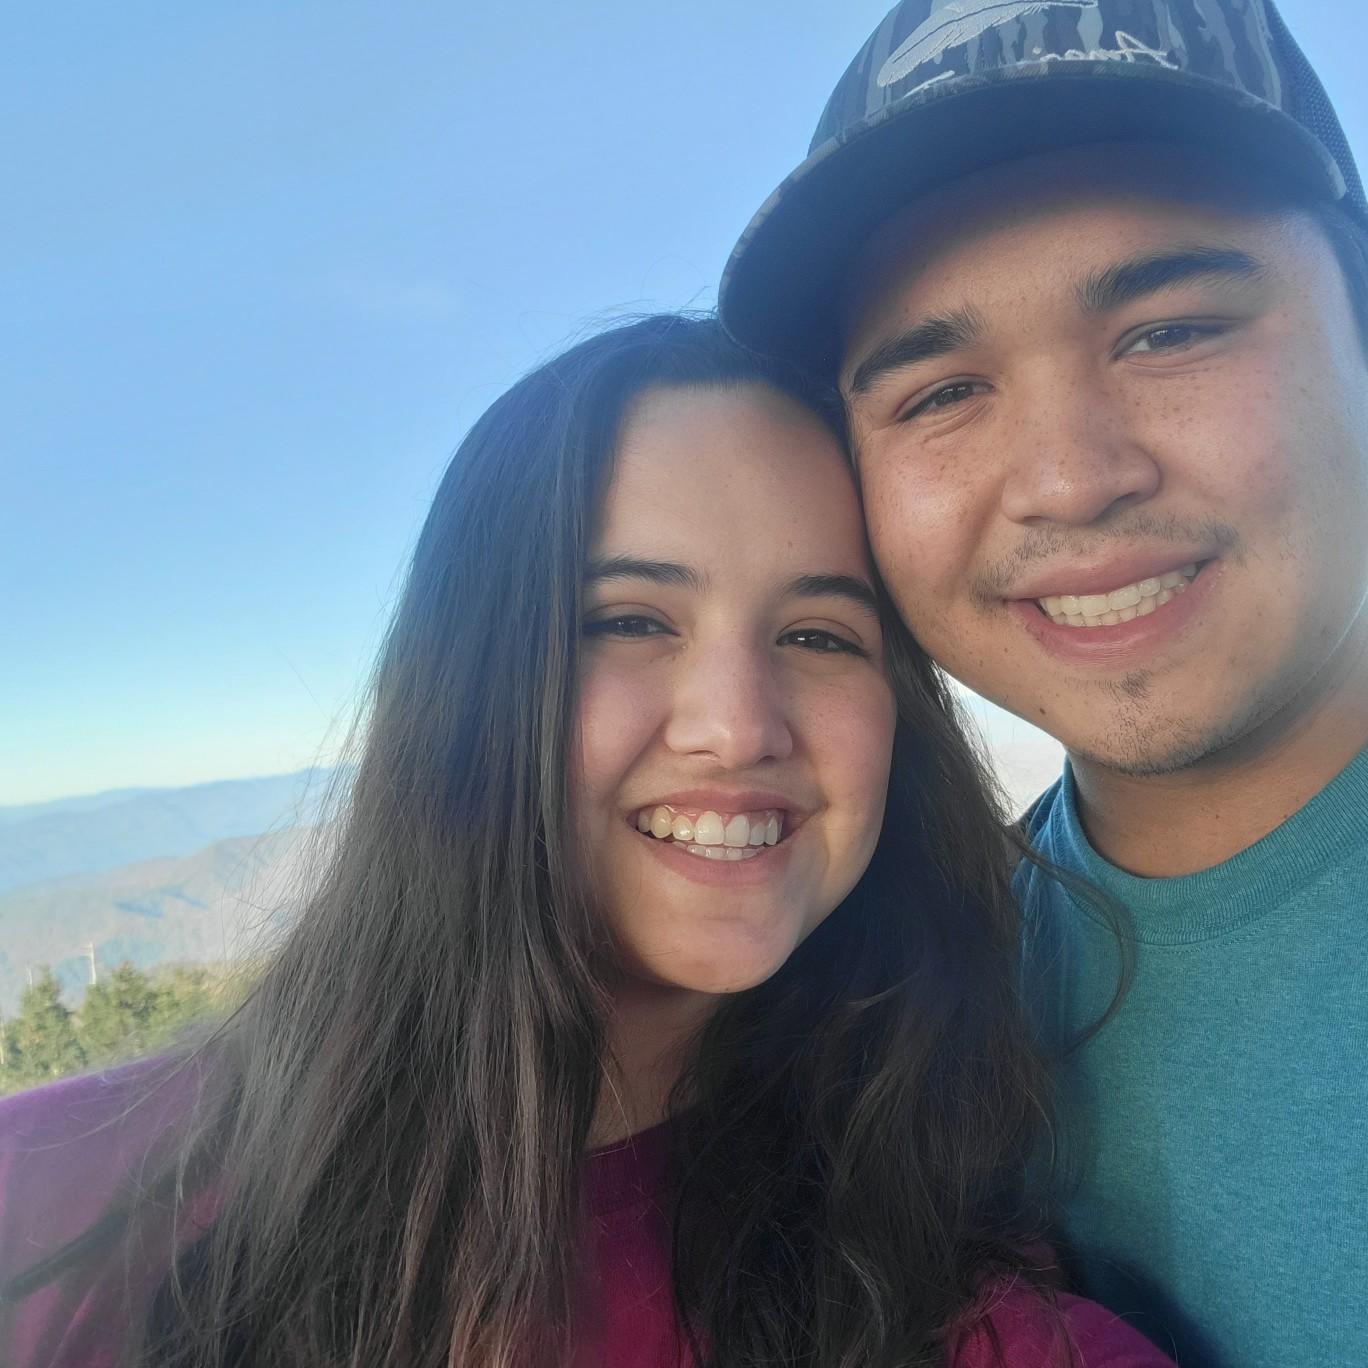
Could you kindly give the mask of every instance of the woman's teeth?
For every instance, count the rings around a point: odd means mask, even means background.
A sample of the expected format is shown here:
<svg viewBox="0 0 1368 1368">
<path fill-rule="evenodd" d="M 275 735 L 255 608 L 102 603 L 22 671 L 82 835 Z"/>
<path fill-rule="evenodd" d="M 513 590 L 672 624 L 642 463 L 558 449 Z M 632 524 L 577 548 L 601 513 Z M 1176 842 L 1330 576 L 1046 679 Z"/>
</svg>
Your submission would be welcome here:
<svg viewBox="0 0 1368 1368">
<path fill-rule="evenodd" d="M 724 814 L 709 810 L 696 814 L 681 812 L 664 805 L 640 809 L 636 821 L 637 829 L 644 835 L 681 844 L 688 854 L 711 860 L 739 860 L 753 858 L 765 847 L 777 844 L 782 834 L 781 815 L 776 811 Z"/>
<path fill-rule="evenodd" d="M 1131 584 L 1103 594 L 1076 596 L 1068 595 L 1046 597 L 1036 601 L 1055 625 L 1091 628 L 1129 622 L 1137 617 L 1148 615 L 1185 591 L 1189 582 L 1197 575 L 1198 567 L 1193 563 L 1178 570 Z"/>
</svg>

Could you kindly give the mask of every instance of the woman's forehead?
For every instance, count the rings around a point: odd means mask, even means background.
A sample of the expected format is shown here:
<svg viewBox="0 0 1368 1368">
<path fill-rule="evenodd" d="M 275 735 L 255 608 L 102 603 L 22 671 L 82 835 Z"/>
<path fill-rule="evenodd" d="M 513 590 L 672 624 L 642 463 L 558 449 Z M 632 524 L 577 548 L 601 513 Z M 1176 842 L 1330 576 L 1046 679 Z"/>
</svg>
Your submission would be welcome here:
<svg viewBox="0 0 1368 1368">
<path fill-rule="evenodd" d="M 655 389 L 642 396 L 627 414 L 600 509 L 593 555 L 649 555 L 707 568 L 707 563 L 787 577 L 800 562 L 841 560 L 846 567 L 865 566 L 864 533 L 854 483 L 841 447 L 823 421 L 796 401 L 762 384 L 733 387 Z"/>
</svg>

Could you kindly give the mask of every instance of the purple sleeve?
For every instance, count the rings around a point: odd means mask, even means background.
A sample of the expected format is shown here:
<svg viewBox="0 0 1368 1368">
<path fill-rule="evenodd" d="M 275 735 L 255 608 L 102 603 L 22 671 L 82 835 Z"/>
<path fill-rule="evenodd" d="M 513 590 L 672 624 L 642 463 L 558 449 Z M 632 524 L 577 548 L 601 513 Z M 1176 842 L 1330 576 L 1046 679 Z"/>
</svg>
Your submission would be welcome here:
<svg viewBox="0 0 1368 1368">
<path fill-rule="evenodd" d="M 1062 1293 L 1058 1298 L 1056 1311 L 1031 1290 L 1010 1285 L 987 1301 L 981 1313 L 957 1338 L 948 1357 L 948 1368 L 1046 1368 L 1069 1363 L 1064 1348 L 1071 1345 L 1079 1368 L 1174 1368 L 1173 1361 L 1122 1320 L 1096 1303 Z"/>
<path fill-rule="evenodd" d="M 9 1281 L 87 1230 L 117 1196 L 135 1191 L 149 1177 L 149 1156 L 158 1141 L 185 1115 L 194 1094 L 194 1074 L 188 1069 L 169 1076 L 157 1061 L 145 1061 L 101 1074 L 66 1080 L 0 1101 L 0 1283 Z M 112 1368 L 130 1321 L 131 1296 L 146 1295 L 160 1278 L 157 1262 L 142 1248 L 143 1258 L 110 1255 L 90 1268 L 68 1275 L 28 1296 L 0 1316 L 0 1364 L 16 1368 Z"/>
</svg>

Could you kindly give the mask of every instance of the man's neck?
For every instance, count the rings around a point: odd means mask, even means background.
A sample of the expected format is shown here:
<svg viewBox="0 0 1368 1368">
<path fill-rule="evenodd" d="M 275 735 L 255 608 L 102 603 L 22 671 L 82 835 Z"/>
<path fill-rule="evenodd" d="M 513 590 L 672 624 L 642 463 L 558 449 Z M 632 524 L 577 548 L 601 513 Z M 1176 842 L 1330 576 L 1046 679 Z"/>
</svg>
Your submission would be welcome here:
<svg viewBox="0 0 1368 1368">
<path fill-rule="evenodd" d="M 1368 663 L 1359 657 L 1346 678 L 1309 706 L 1304 699 L 1294 718 L 1275 718 L 1248 738 L 1195 765 L 1166 775 L 1138 777 L 1118 773 L 1083 757 L 1071 757 L 1077 787 L 1080 818 L 1095 849 L 1117 867 L 1143 877 L 1173 877 L 1213 867 L 1243 851 L 1273 831 L 1318 794 L 1368 743 Z"/>
</svg>

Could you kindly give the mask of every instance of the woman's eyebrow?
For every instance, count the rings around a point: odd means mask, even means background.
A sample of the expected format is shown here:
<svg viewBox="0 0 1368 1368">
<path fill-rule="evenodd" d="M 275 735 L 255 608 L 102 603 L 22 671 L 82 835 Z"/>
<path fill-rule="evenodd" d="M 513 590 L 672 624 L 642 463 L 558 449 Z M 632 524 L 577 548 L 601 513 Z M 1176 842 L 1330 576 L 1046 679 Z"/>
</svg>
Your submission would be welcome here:
<svg viewBox="0 0 1368 1368">
<path fill-rule="evenodd" d="M 585 571 L 584 581 L 586 586 L 622 579 L 638 579 L 664 586 L 688 588 L 701 593 L 706 589 L 706 578 L 693 568 L 679 563 L 652 560 L 626 555 L 618 555 L 590 562 Z"/>
<path fill-rule="evenodd" d="M 838 597 L 846 599 L 874 616 L 879 616 L 878 601 L 871 585 L 859 577 L 842 574 L 828 573 L 801 575 L 792 580 L 785 588 L 785 595 L 789 597 Z"/>
</svg>

